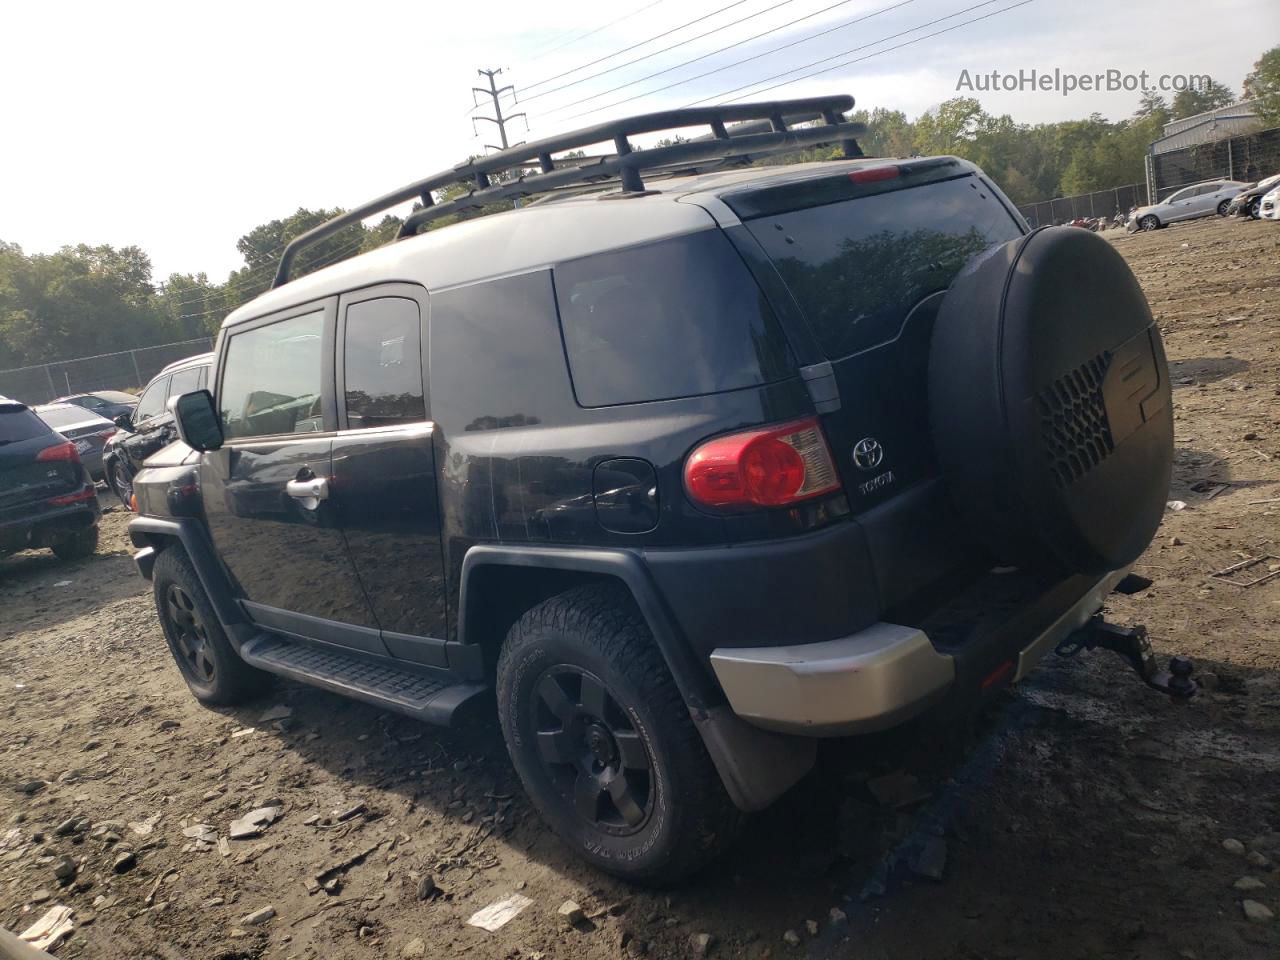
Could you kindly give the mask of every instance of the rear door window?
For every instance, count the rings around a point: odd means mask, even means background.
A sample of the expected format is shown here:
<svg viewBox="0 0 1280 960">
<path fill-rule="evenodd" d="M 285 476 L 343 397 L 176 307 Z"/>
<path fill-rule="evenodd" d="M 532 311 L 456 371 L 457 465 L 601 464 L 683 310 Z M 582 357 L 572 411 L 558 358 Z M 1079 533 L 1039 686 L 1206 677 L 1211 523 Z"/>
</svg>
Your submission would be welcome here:
<svg viewBox="0 0 1280 960">
<path fill-rule="evenodd" d="M 203 367 L 193 367 L 174 372 L 167 397 L 173 398 L 198 389 L 200 385 L 200 378 Z"/>
<path fill-rule="evenodd" d="M 989 248 L 1022 235 L 1020 225 L 978 177 L 965 177 L 755 218 L 746 225 L 772 259 L 809 322 L 826 356 L 833 361 L 894 339 L 912 307 L 929 294 L 946 288 L 968 260 Z"/>
<path fill-rule="evenodd" d="M 781 327 L 748 269 L 723 233 L 716 229 L 561 263 L 553 273 L 563 335 L 576 397 L 581 406 L 592 407 L 685 397 L 753 386 L 792 376 L 795 366 Z"/>
<path fill-rule="evenodd" d="M 422 375 L 419 304 L 414 300 L 404 297 L 382 297 L 350 304 L 346 309 L 344 346 L 344 397 L 348 429 L 389 426 L 422 421 L 426 415 Z"/>
</svg>

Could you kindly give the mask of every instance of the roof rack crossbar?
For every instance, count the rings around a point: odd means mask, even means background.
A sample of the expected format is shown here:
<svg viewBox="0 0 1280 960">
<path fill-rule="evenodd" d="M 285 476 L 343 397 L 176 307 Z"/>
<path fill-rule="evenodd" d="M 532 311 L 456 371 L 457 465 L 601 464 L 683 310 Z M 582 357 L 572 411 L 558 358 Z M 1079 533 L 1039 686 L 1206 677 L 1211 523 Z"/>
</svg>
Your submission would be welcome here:
<svg viewBox="0 0 1280 960">
<path fill-rule="evenodd" d="M 824 143 L 843 141 L 845 155 L 860 156 L 855 137 L 865 131 L 864 125 L 843 121 L 844 114 L 854 106 L 851 95 L 833 96 L 669 110 L 610 121 L 514 147 L 471 160 L 396 190 L 327 221 L 291 240 L 282 253 L 272 287 L 287 283 L 293 262 L 300 251 L 349 226 L 409 201 L 418 199 L 424 207 L 407 217 L 398 237 L 408 236 L 424 223 L 456 211 L 478 207 L 504 199 L 527 196 L 573 183 L 620 179 L 623 192 L 643 193 L 642 170 L 680 162 L 767 154 Z M 652 149 L 636 149 L 630 141 L 633 136 L 704 125 L 711 127 L 711 135 Z M 611 141 L 616 152 L 593 162 L 577 163 L 564 158 L 558 164 L 552 155 Z M 474 184 L 470 193 L 451 201 L 433 201 L 432 192 L 453 184 Z M 798 129 L 793 125 L 818 119 L 824 121 L 821 126 Z M 517 179 L 503 183 L 500 176 L 518 170 Z"/>
</svg>

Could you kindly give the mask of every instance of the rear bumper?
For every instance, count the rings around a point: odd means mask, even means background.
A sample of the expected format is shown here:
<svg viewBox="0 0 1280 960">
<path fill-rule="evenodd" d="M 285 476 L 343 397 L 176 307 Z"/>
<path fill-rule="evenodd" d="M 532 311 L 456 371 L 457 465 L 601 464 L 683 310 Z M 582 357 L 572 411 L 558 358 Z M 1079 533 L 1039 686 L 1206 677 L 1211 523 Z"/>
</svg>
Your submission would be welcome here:
<svg viewBox="0 0 1280 960">
<path fill-rule="evenodd" d="M 35 503 L 27 506 L 27 511 L 22 517 L 0 520 L 0 552 L 14 552 L 25 549 L 49 546 L 57 541 L 94 525 L 101 511 L 95 495 L 85 500 L 53 507 L 47 503 Z"/>
<path fill-rule="evenodd" d="M 813 644 L 749 648 L 717 648 L 711 655 L 712 666 L 734 713 L 756 726 L 775 731 L 813 736 L 836 736 L 880 731 L 913 717 L 947 696 L 957 682 L 957 658 L 936 648 L 922 629 L 886 623 L 877 623 L 848 637 Z M 1099 578 L 1039 632 L 1013 650 L 1014 680 L 1021 679 L 1060 641 L 1085 624 L 1128 571 L 1123 569 Z"/>
</svg>

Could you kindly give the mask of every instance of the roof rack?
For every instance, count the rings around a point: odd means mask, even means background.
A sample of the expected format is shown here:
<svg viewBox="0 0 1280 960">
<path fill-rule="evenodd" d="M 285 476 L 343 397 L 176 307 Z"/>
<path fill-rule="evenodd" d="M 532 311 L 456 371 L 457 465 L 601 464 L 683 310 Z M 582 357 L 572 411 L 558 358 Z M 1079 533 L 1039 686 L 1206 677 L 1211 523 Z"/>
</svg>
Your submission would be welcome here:
<svg viewBox="0 0 1280 960">
<path fill-rule="evenodd" d="M 469 161 L 406 186 L 331 219 L 293 239 L 283 250 L 272 288 L 286 284 L 294 258 L 303 249 L 351 225 L 410 200 L 419 200 L 423 206 L 405 218 L 396 239 L 413 236 L 423 224 L 449 214 L 509 199 L 519 199 L 574 184 L 620 181 L 623 195 L 646 193 L 640 171 L 670 169 L 681 164 L 735 159 L 748 163 L 750 158 L 839 141 L 847 157 L 862 156 L 855 137 L 865 131 L 865 125 L 843 119 L 855 102 L 850 95 L 831 96 L 733 105 L 686 108 L 646 114 L 598 124 L 557 136 L 519 145 Z M 710 126 L 711 134 L 668 146 L 646 149 L 632 147 L 629 137 L 702 125 Z M 612 141 L 614 153 L 587 159 L 552 158 L 554 154 Z M 450 201 L 437 202 L 431 192 L 458 182 L 474 185 L 468 193 Z M 794 125 L 821 119 L 823 123 L 810 128 Z M 502 183 L 500 177 L 513 170 L 519 175 Z M 741 123 L 730 130 L 728 123 Z"/>
</svg>

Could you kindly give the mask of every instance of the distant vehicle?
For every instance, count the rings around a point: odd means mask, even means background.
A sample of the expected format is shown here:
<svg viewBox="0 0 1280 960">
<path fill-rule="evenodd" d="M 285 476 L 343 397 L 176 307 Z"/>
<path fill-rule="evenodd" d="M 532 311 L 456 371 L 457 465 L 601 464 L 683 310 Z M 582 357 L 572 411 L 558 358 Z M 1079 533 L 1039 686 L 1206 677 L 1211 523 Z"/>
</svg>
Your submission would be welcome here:
<svg viewBox="0 0 1280 960">
<path fill-rule="evenodd" d="M 103 449 L 106 441 L 119 430 L 112 421 L 94 412 L 71 404 L 56 402 L 31 408 L 47 425 L 67 439 L 73 442 L 83 464 L 95 481 L 104 478 Z"/>
<path fill-rule="evenodd" d="M 1159 203 L 1138 208 L 1131 217 L 1138 229 L 1146 231 L 1158 229 L 1170 223 L 1218 214 L 1225 215 L 1232 199 L 1246 184 L 1232 180 L 1216 180 L 1183 188 Z"/>
<path fill-rule="evenodd" d="M 138 397 L 121 391 L 109 390 L 75 394 L 57 398 L 51 402 L 72 404 L 91 411 L 110 420 L 122 413 L 131 413 L 138 403 Z"/>
<path fill-rule="evenodd" d="M 1262 196 L 1260 204 L 1260 218 L 1270 220 L 1280 220 L 1280 186 L 1275 186 L 1268 193 Z"/>
<path fill-rule="evenodd" d="M 209 370 L 213 357 L 212 352 L 183 359 L 167 365 L 151 380 L 138 398 L 134 409 L 117 415 L 113 421 L 120 431 L 109 440 L 103 453 L 103 467 L 108 485 L 126 507 L 131 507 L 133 479 L 145 460 L 177 438 L 172 416 L 167 409 L 168 398 L 206 387 L 209 380 Z"/>
<path fill-rule="evenodd" d="M 47 546 L 62 560 L 79 559 L 90 555 L 97 549 L 99 508 L 95 488 L 74 443 L 53 430 L 25 404 L 0 395 L 0 555 Z"/>
<path fill-rule="evenodd" d="M 1233 215 L 1255 219 L 1259 219 L 1261 215 L 1261 205 L 1263 196 L 1280 184 L 1280 173 L 1248 185 L 1235 196 L 1229 206 L 1228 215 Z"/>
</svg>

